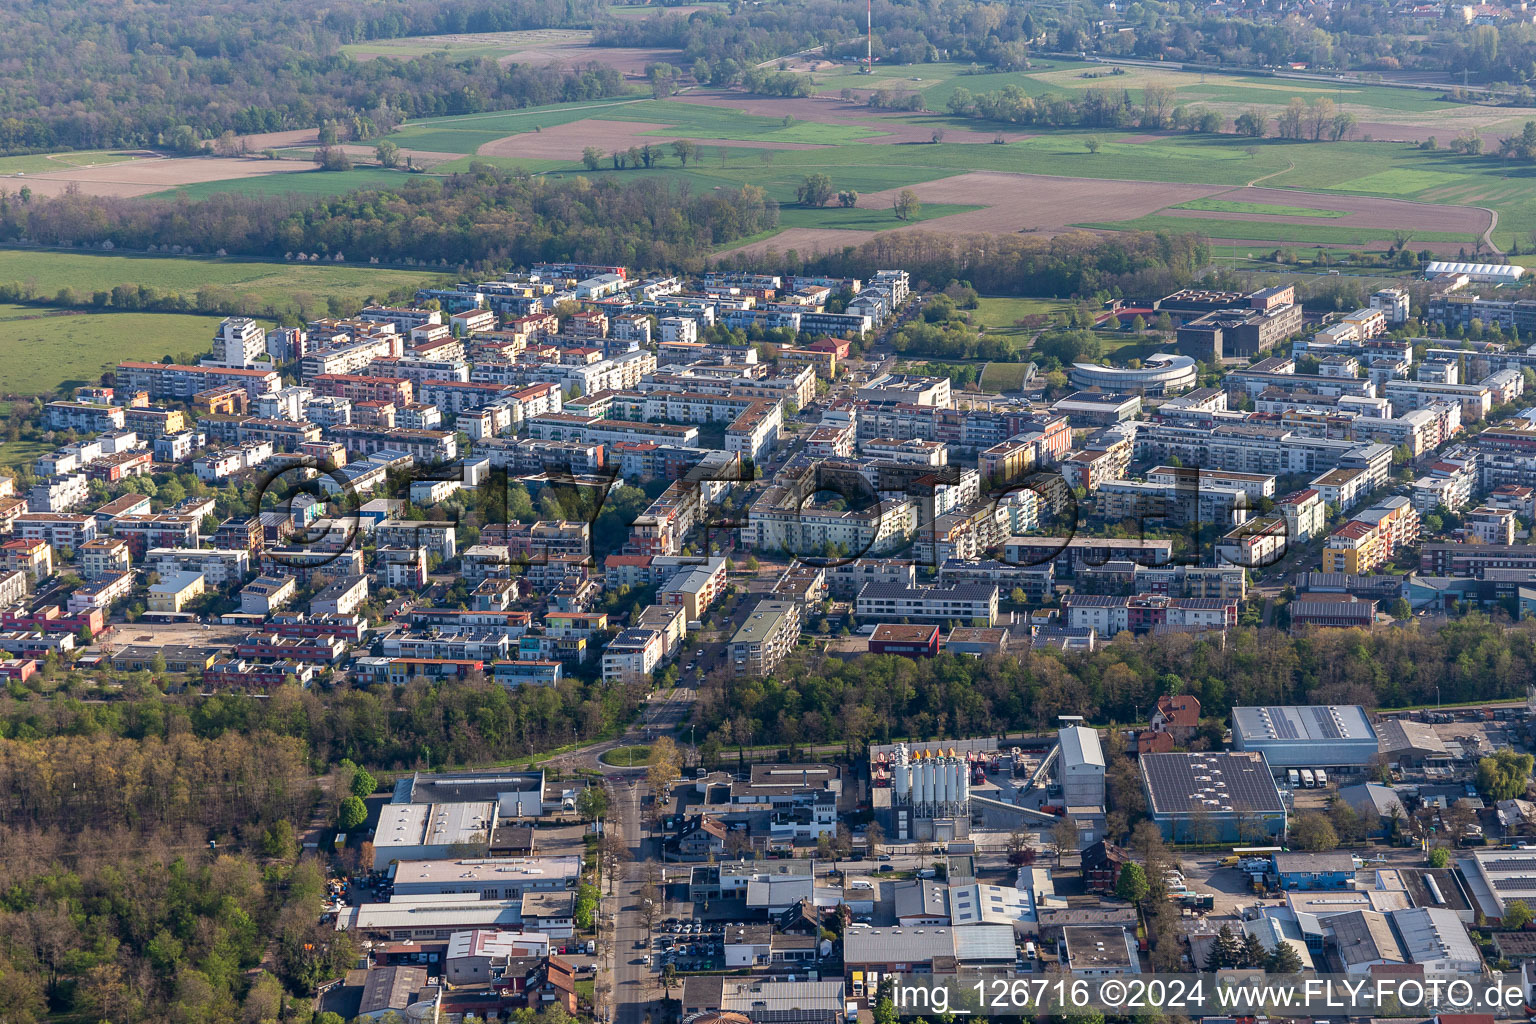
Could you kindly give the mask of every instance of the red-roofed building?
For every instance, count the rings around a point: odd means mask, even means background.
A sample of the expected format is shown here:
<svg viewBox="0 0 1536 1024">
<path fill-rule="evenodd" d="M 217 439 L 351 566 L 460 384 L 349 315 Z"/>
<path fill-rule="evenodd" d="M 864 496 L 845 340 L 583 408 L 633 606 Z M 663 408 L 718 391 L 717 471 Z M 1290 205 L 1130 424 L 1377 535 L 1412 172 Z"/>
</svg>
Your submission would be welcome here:
<svg viewBox="0 0 1536 1024">
<path fill-rule="evenodd" d="M 939 627 L 935 625 L 882 624 L 877 625 L 869 641 L 869 652 L 875 654 L 891 654 L 909 657 L 935 657 L 939 652 Z"/>
<path fill-rule="evenodd" d="M 1150 723 L 1153 732 L 1170 734 L 1178 742 L 1184 742 L 1198 729 L 1202 705 L 1196 696 L 1186 695 L 1163 695 L 1158 698 Z"/>
</svg>

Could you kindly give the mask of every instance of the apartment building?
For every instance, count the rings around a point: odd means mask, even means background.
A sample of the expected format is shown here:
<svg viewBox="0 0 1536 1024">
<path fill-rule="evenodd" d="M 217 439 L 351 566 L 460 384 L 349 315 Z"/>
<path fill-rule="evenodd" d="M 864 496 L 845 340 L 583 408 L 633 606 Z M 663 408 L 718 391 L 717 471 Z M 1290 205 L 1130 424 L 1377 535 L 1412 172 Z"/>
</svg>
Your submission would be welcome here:
<svg viewBox="0 0 1536 1024">
<path fill-rule="evenodd" d="M 373 427 L 351 425 L 335 428 L 330 432 L 332 439 L 343 443 L 350 454 L 373 455 L 384 453 L 404 453 L 419 463 L 437 463 L 450 462 L 458 456 L 457 437 L 452 431 Z"/>
<path fill-rule="evenodd" d="M 27 507 L 35 512 L 61 512 L 85 503 L 90 497 L 86 477 L 82 472 L 62 476 L 57 476 L 33 485 L 28 492 L 26 500 Z"/>
<path fill-rule="evenodd" d="M 227 317 L 222 321 L 213 341 L 212 355 L 202 360 L 202 365 L 233 368 L 270 367 L 271 361 L 267 352 L 266 331 L 252 319 L 244 317 Z"/>
<path fill-rule="evenodd" d="M 196 394 L 209 388 L 226 385 L 238 386 L 250 399 L 280 388 L 280 375 L 274 370 L 205 366 L 192 366 L 131 361 L 118 363 L 116 374 L 117 386 L 126 391 L 145 391 L 151 399 L 166 398 L 189 400 Z"/>
<path fill-rule="evenodd" d="M 879 583 L 866 583 L 859 591 L 855 602 L 854 615 L 863 621 L 900 621 L 904 619 L 926 622 L 958 622 L 974 625 L 993 626 L 997 621 L 999 589 L 995 584 L 979 583 L 911 587 Z"/>
<path fill-rule="evenodd" d="M 250 552 L 243 550 L 201 549 L 185 548 L 155 548 L 145 552 L 144 561 L 146 567 L 164 575 L 177 572 L 194 572 L 203 576 L 208 584 L 215 587 L 242 581 L 250 569 Z"/>
<path fill-rule="evenodd" d="M 13 523 L 13 536 L 26 540 L 42 540 L 56 549 L 75 551 L 96 537 L 97 527 L 96 519 L 91 515 L 60 512 L 30 512 L 18 516 Z"/>
<path fill-rule="evenodd" d="M 344 398 L 354 403 L 369 402 L 382 402 L 391 403 L 399 407 L 416 401 L 415 382 L 405 377 L 377 374 L 356 374 L 328 373 L 309 378 L 309 386 L 314 389 L 315 395 Z"/>
<path fill-rule="evenodd" d="M 765 676 L 772 672 L 793 650 L 799 639 L 801 627 L 800 607 L 796 601 L 765 599 L 758 602 L 729 642 L 730 665 L 737 675 Z"/>
<path fill-rule="evenodd" d="M 1467 537 L 1482 545 L 1510 545 L 1514 543 L 1517 526 L 1517 516 L 1513 510 L 1506 508 L 1494 508 L 1486 506 L 1480 506 L 1468 511 L 1463 517 L 1463 528 Z"/>
<path fill-rule="evenodd" d="M 623 441 L 651 441 L 661 444 L 671 444 L 694 448 L 699 447 L 698 427 L 635 422 L 566 413 L 552 413 L 531 417 L 528 421 L 528 428 L 532 437 L 539 440 L 572 441 L 585 444 L 606 444 Z"/>
<path fill-rule="evenodd" d="M 47 430 L 70 430 L 95 433 L 123 429 L 126 422 L 126 410 L 119 406 L 73 401 L 48 402 L 44 408 L 44 425 Z"/>
<path fill-rule="evenodd" d="M 1336 506 L 1343 512 L 1349 512 L 1359 505 L 1375 487 L 1369 473 L 1360 468 L 1339 468 L 1328 471 L 1310 482 L 1310 488 L 1316 490 L 1324 504 Z"/>
<path fill-rule="evenodd" d="M 356 374 L 365 369 L 376 360 L 400 356 L 403 351 L 403 339 L 399 334 L 388 333 L 344 340 L 338 344 L 324 346 L 307 352 L 300 362 L 300 377 L 307 381 L 326 375 L 345 375 Z"/>
<path fill-rule="evenodd" d="M 114 576 L 127 572 L 131 567 L 131 557 L 128 543 L 120 537 L 96 537 L 74 547 L 81 575 L 86 578 Z"/>
<path fill-rule="evenodd" d="M 1483 384 L 1458 385 L 1421 381 L 1393 380 L 1384 384 L 1383 393 L 1392 405 L 1395 415 L 1400 416 L 1409 411 L 1426 408 L 1435 403 L 1454 403 L 1460 405 L 1462 422 L 1474 422 L 1484 420 L 1494 403 L 1493 388 Z"/>
<path fill-rule="evenodd" d="M 1336 529 L 1326 540 L 1323 555 L 1323 573 L 1369 574 L 1391 559 L 1399 549 L 1417 542 L 1419 531 L 1419 514 L 1407 498 L 1395 496 L 1373 505 Z"/>
<path fill-rule="evenodd" d="M 662 660 L 666 649 L 666 635 L 663 630 L 644 626 L 636 626 L 622 631 L 604 647 L 602 661 L 603 678 L 607 681 L 616 681 L 628 683 L 646 681 Z"/>
</svg>

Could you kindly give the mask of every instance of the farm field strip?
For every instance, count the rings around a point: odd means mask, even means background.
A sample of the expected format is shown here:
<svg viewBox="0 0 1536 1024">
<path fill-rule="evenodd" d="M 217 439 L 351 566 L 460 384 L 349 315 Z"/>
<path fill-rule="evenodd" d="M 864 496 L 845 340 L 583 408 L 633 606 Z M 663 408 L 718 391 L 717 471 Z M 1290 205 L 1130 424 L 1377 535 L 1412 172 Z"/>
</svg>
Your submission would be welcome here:
<svg viewBox="0 0 1536 1024">
<path fill-rule="evenodd" d="M 1292 217 L 1329 218 L 1341 218 L 1349 215 L 1347 211 L 1322 209 L 1211 198 L 1201 198 L 1167 208 L 1172 210 L 1213 212 L 1235 214 L 1251 214 Z"/>
</svg>

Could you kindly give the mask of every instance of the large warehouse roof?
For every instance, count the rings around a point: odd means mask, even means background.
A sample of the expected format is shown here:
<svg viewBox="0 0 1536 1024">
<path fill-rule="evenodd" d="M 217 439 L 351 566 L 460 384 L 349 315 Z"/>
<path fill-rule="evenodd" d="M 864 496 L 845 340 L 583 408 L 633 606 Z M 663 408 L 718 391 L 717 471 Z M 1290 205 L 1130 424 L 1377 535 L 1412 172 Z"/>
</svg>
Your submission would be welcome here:
<svg viewBox="0 0 1536 1024">
<path fill-rule="evenodd" d="M 1220 753 L 1153 753 L 1143 755 L 1140 760 L 1153 814 L 1189 814 L 1200 808 L 1211 814 L 1229 814 L 1239 811 L 1255 813 L 1283 813 L 1285 808 L 1262 752 L 1224 752 Z"/>
<path fill-rule="evenodd" d="M 1426 265 L 1424 273 L 1426 277 L 1464 274 L 1470 277 L 1488 280 L 1518 280 L 1526 269 L 1517 265 L 1501 264 L 1486 264 L 1451 261 L 1432 261 Z"/>
<path fill-rule="evenodd" d="M 1376 740 L 1376 735 L 1361 706 L 1341 706 L 1237 707 L 1233 709 L 1234 729 L 1240 732 L 1244 741 L 1296 742 L 1311 743 L 1344 740 Z"/>
</svg>

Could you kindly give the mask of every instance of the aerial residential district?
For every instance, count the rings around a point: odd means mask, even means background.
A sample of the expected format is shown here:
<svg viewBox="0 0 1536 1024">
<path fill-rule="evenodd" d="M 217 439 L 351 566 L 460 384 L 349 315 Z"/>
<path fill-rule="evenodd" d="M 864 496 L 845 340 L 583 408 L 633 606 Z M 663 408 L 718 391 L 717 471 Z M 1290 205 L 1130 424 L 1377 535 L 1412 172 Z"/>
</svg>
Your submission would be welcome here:
<svg viewBox="0 0 1536 1024">
<path fill-rule="evenodd" d="M 328 869 L 321 930 L 348 939 L 350 961 L 312 986 L 317 1020 L 490 1021 L 549 1007 L 615 1024 L 828 1024 L 893 1018 L 886 981 L 903 974 L 1108 976 L 1228 968 L 1357 975 L 1514 970 L 1536 958 L 1536 808 L 1529 795 L 1536 701 L 1517 677 L 1451 699 L 1453 672 L 1418 683 L 1416 707 L 1394 710 L 1324 665 L 1311 700 L 1283 685 L 1253 707 L 1222 699 L 1224 666 L 1276 633 L 1303 659 L 1477 621 L 1514 632 L 1536 609 L 1536 408 L 1523 407 L 1535 369 L 1536 304 L 1499 298 L 1519 267 L 1432 262 L 1424 308 L 1390 287 L 1347 316 L 1309 311 L 1286 284 L 1250 293 L 1188 289 L 1109 303 L 1100 322 L 1167 319 L 1161 353 L 1127 365 L 1025 366 L 1018 389 L 987 394 L 899 363 L 890 336 L 941 298 L 895 267 L 863 280 L 728 272 L 653 278 L 620 266 L 548 264 L 286 329 L 230 316 L 198 363 L 124 361 L 96 383 L 34 410 L 53 449 L 3 482 L 0 671 L 14 694 L 49 675 L 183 691 L 208 702 L 350 688 L 408 695 L 455 680 L 524 694 L 602 681 L 634 692 L 638 711 L 607 735 L 497 767 L 444 765 L 442 753 L 386 780 L 359 771 L 296 842 Z M 820 743 L 791 704 L 757 736 L 731 718 L 774 685 L 809 691 L 833 671 L 924 686 L 1027 659 L 1036 674 L 1013 727 L 961 709 L 916 720 L 888 707 Z M 1154 666 L 1145 702 L 1115 701 L 1108 669 L 1093 706 L 1050 698 L 1050 684 L 1134 643 L 1206 663 L 1181 678 Z"/>
</svg>

